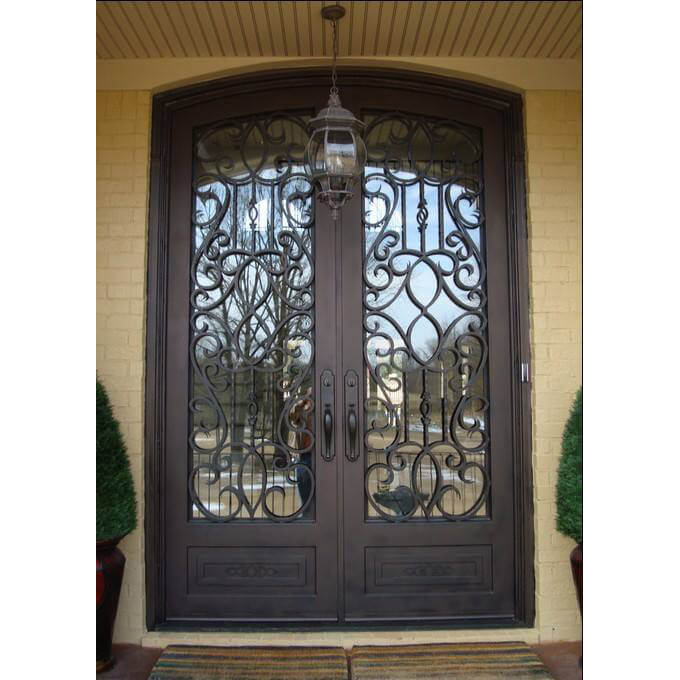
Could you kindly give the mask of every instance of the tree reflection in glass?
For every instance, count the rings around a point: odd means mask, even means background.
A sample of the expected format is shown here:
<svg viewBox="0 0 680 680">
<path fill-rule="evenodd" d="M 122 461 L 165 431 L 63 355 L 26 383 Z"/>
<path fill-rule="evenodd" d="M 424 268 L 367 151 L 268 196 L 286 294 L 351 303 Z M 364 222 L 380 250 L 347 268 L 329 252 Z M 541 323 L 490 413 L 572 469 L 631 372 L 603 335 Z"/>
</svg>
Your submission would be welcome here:
<svg viewBox="0 0 680 680">
<path fill-rule="evenodd" d="M 269 519 L 285 521 L 314 516 L 313 424 L 314 296 L 313 236 L 314 211 L 312 187 L 303 171 L 303 153 L 307 140 L 305 119 L 284 115 L 229 121 L 199 133 L 195 143 L 191 329 L 192 394 L 189 407 L 192 424 L 189 488 L 193 506 L 193 518 L 220 521 L 239 519 Z"/>
</svg>

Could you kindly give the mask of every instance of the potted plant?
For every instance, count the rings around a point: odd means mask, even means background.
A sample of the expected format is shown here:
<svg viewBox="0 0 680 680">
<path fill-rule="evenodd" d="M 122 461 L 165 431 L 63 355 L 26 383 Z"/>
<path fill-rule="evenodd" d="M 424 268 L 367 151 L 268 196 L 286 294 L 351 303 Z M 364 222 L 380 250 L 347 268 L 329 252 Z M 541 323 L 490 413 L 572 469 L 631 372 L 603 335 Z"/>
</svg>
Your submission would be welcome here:
<svg viewBox="0 0 680 680">
<path fill-rule="evenodd" d="M 108 395 L 98 378 L 96 388 L 96 504 L 97 594 L 97 672 L 110 667 L 114 661 L 111 653 L 113 630 L 122 582 L 125 557 L 117 547 L 118 542 L 136 527 L 136 505 L 134 487 L 126 447 L 121 434 L 119 424 L 113 414 Z"/>
<path fill-rule="evenodd" d="M 577 544 L 570 555 L 573 577 L 577 592 L 580 610 L 582 615 L 582 514 L 583 492 L 583 443 L 582 388 L 579 388 L 563 433 L 561 458 L 558 469 L 557 488 L 557 529 L 563 534 L 575 540 Z"/>
</svg>

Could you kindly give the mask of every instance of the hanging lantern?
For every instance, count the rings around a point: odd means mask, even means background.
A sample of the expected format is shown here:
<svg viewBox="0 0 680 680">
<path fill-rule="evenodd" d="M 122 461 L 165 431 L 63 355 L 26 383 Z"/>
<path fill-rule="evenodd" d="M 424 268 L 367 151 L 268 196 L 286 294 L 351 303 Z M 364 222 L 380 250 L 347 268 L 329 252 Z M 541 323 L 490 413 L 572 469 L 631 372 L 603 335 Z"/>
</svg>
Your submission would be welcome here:
<svg viewBox="0 0 680 680">
<path fill-rule="evenodd" d="M 338 219 L 340 210 L 347 200 L 352 197 L 355 183 L 363 172 L 366 160 L 366 149 L 361 135 L 364 124 L 353 116 L 350 111 L 342 107 L 336 82 L 337 34 L 337 22 L 345 13 L 344 8 L 338 5 L 323 8 L 322 16 L 333 23 L 333 51 L 332 84 L 328 104 L 309 124 L 310 139 L 305 151 L 305 161 L 306 169 L 315 185 L 319 200 L 328 204 L 334 221 Z"/>
</svg>

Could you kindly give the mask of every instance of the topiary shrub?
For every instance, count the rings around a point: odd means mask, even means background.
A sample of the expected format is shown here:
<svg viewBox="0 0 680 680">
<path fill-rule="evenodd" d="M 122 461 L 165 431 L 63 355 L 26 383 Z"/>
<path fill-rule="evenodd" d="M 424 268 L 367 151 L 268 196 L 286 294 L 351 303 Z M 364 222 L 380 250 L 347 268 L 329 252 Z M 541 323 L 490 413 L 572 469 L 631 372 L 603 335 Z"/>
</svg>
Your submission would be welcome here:
<svg viewBox="0 0 680 680">
<path fill-rule="evenodd" d="M 558 469 L 557 488 L 557 529 L 563 534 L 570 537 L 579 543 L 582 542 L 583 465 L 583 443 L 582 388 L 579 388 L 563 433 L 561 458 Z"/>
<path fill-rule="evenodd" d="M 96 389 L 96 540 L 100 541 L 121 538 L 136 528 L 136 504 L 134 488 L 126 447 L 121 434 L 119 424 L 114 416 L 108 396 L 104 387 L 97 378 Z"/>
</svg>

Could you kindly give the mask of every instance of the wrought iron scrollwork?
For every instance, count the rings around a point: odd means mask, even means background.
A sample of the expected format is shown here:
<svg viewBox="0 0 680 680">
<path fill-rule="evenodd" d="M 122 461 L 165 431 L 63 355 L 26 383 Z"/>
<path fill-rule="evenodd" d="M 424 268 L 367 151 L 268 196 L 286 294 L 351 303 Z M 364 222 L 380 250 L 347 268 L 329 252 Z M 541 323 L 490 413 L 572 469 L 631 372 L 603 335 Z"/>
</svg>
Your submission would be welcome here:
<svg viewBox="0 0 680 680">
<path fill-rule="evenodd" d="M 304 173 L 302 157 L 307 139 L 305 120 L 295 116 L 276 114 L 242 120 L 231 120 L 202 131 L 195 141 L 194 208 L 191 227 L 194 247 L 191 269 L 190 355 L 193 384 L 189 408 L 192 425 L 189 442 L 192 462 L 187 484 L 195 518 L 221 522 L 237 519 L 267 519 L 283 523 L 310 514 L 316 486 L 311 458 L 315 437 L 313 425 L 314 301 L 314 269 L 311 227 L 314 222 L 313 186 Z"/>
<path fill-rule="evenodd" d="M 487 365 L 485 268 L 482 232 L 484 227 L 481 140 L 477 131 L 454 122 L 391 113 L 374 115 L 365 132 L 368 160 L 363 180 L 365 249 L 364 254 L 364 359 L 366 374 L 365 488 L 369 516 L 401 522 L 412 518 L 458 520 L 485 515 L 489 491 L 486 369 Z"/>
</svg>

